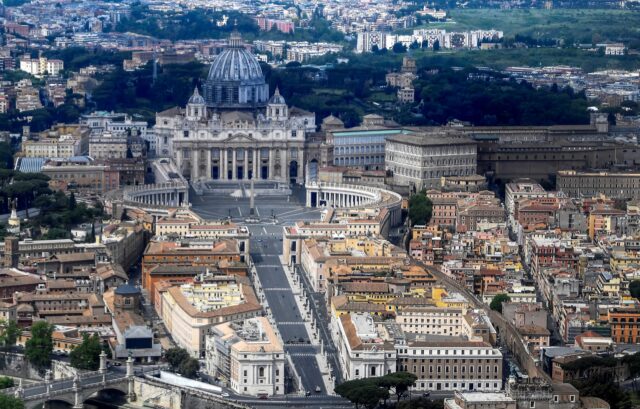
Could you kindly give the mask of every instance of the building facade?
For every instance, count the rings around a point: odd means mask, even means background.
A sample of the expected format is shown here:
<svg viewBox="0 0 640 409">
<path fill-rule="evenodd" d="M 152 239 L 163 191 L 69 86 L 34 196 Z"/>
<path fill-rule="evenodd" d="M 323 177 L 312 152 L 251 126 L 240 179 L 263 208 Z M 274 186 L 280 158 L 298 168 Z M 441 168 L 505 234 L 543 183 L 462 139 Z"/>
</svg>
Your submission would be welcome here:
<svg viewBox="0 0 640 409">
<path fill-rule="evenodd" d="M 259 397 L 284 394 L 284 375 L 285 357 L 283 346 L 266 317 L 259 317 L 245 320 L 221 324 L 214 327 L 211 335 L 207 339 L 206 367 L 209 374 L 222 380 L 237 393 Z"/>
<path fill-rule="evenodd" d="M 606 172 L 590 171 L 563 170 L 556 173 L 557 189 L 572 197 L 588 197 L 603 194 L 611 198 L 637 199 L 640 198 L 640 173 L 636 172 Z"/>
<path fill-rule="evenodd" d="M 196 88 L 185 109 L 175 108 L 157 114 L 155 129 L 158 156 L 171 156 L 186 179 L 193 180 L 240 180 L 257 179 L 296 183 L 304 183 L 308 159 L 305 146 L 308 133 L 315 131 L 315 116 L 311 113 L 288 105 L 276 88 L 274 95 L 269 99 L 269 89 L 257 59 L 246 50 L 238 33 L 234 32 L 231 36 L 228 48 L 216 57 L 203 84 L 203 96 Z"/>
<path fill-rule="evenodd" d="M 393 172 L 394 183 L 405 185 L 413 185 L 419 190 L 425 188 L 435 188 L 439 186 L 441 177 L 448 176 L 466 176 L 476 174 L 476 143 L 468 139 L 450 137 L 445 133 L 430 132 L 420 134 L 391 136 L 386 139 L 385 150 L 385 164 L 386 170 Z"/>
</svg>

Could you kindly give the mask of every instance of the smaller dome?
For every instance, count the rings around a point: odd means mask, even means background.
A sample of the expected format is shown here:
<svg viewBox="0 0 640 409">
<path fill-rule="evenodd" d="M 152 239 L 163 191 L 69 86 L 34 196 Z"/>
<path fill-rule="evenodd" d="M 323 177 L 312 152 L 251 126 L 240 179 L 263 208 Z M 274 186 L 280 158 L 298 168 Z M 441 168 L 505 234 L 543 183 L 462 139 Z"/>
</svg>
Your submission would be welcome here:
<svg viewBox="0 0 640 409">
<path fill-rule="evenodd" d="M 141 293 L 139 288 L 133 286 L 129 284 L 125 284 L 117 287 L 114 292 L 117 295 L 126 295 L 130 296 L 133 295 L 137 295 Z"/>
<path fill-rule="evenodd" d="M 269 104 L 280 105 L 286 105 L 286 101 L 285 100 L 279 92 L 279 88 L 277 86 L 273 95 L 269 100 Z"/>
<path fill-rule="evenodd" d="M 199 94 L 198 87 L 196 86 L 192 95 L 189 99 L 188 103 L 191 104 L 204 105 L 205 101 L 203 97 Z"/>
</svg>

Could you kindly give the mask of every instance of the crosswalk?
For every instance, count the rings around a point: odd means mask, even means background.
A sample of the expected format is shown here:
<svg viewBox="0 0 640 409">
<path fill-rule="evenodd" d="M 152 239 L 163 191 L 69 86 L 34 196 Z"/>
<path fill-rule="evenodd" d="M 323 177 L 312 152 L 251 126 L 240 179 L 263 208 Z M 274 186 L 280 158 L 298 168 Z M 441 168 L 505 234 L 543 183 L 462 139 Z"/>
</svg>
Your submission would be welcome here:
<svg viewBox="0 0 640 409">
<path fill-rule="evenodd" d="M 304 322 L 300 321 L 295 321 L 293 322 L 289 321 L 285 321 L 283 322 L 277 322 L 278 325 L 304 325 Z"/>
<path fill-rule="evenodd" d="M 292 357 L 314 357 L 318 354 L 312 353 L 289 353 L 288 355 Z"/>
<path fill-rule="evenodd" d="M 268 288 L 262 288 L 263 291 L 291 291 L 291 288 L 289 287 L 272 287 Z"/>
</svg>

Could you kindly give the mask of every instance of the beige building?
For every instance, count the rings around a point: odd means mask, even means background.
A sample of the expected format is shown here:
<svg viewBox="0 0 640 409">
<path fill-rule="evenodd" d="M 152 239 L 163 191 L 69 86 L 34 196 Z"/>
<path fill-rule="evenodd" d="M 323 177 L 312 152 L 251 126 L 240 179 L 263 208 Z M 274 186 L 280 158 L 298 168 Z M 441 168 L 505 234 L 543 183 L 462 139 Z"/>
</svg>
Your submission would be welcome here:
<svg viewBox="0 0 640 409">
<path fill-rule="evenodd" d="M 283 345 L 266 317 L 258 317 L 240 321 L 235 321 L 217 325 L 212 330 L 212 335 L 207 338 L 206 361 L 206 367 L 209 374 L 222 380 L 238 394 L 262 397 L 283 394 L 285 391 L 284 374 L 285 358 Z"/>
<path fill-rule="evenodd" d="M 396 313 L 396 322 L 405 333 L 426 334 L 452 336 L 459 336 L 463 334 L 463 327 L 462 323 L 464 310 L 460 308 L 441 308 L 434 306 L 414 306 L 400 309 Z"/>
<path fill-rule="evenodd" d="M 92 136 L 89 141 L 89 155 L 94 159 L 123 159 L 127 157 L 127 137 L 124 135 L 116 135 L 106 132 L 99 135 Z"/>
<path fill-rule="evenodd" d="M 168 331 L 179 346 L 186 349 L 193 357 L 202 357 L 205 350 L 206 339 L 211 333 L 213 326 L 228 321 L 246 319 L 257 316 L 261 313 L 262 309 L 249 280 L 245 277 L 235 276 L 223 276 L 201 275 L 192 281 L 182 280 L 183 284 L 177 283 L 172 283 L 169 276 L 166 281 L 156 284 L 156 290 L 160 296 L 156 308 Z"/>
<path fill-rule="evenodd" d="M 165 217 L 160 218 L 155 224 L 155 234 L 159 236 L 173 236 L 203 239 L 214 239 L 231 238 L 237 240 L 240 251 L 249 256 L 249 232 L 246 226 L 241 226 L 229 221 L 213 220 L 207 220 L 203 219 L 194 212 L 186 209 L 177 209 Z"/>
<path fill-rule="evenodd" d="M 636 199 L 640 198 L 640 173 L 636 172 L 578 171 L 572 170 L 562 170 L 557 173 L 556 181 L 558 190 L 563 192 L 571 197 L 594 197 L 601 194 L 611 198 L 632 199 Z"/>
<path fill-rule="evenodd" d="M 402 263 L 408 257 L 404 251 L 384 239 L 361 236 L 354 236 L 345 238 L 313 238 L 302 241 L 302 245 L 300 263 L 311 284 L 315 291 L 324 291 L 326 287 L 326 281 L 331 273 L 331 266 L 336 267 L 347 264 L 352 260 L 359 259 L 388 259 L 384 264 Z"/>
<path fill-rule="evenodd" d="M 64 159 L 80 155 L 80 140 L 69 135 L 64 135 L 59 138 L 46 138 L 38 140 L 31 140 L 25 141 L 22 145 L 22 151 L 25 157 L 54 158 L 64 158 Z"/>
<path fill-rule="evenodd" d="M 433 131 L 419 134 L 403 135 L 396 135 L 387 137 L 385 147 L 385 169 L 392 172 L 395 184 L 415 186 L 419 190 L 426 188 L 438 188 L 442 176 L 463 176 L 476 174 L 476 143 L 464 137 L 449 137 L 446 132 L 437 132 Z"/>
<path fill-rule="evenodd" d="M 81 162 L 69 160 L 49 160 L 42 166 L 42 172 L 54 180 L 63 191 L 68 188 L 90 193 L 105 193 L 119 188 L 119 178 L 117 172 L 109 172 L 108 166 L 102 165 L 97 165 L 90 162 Z"/>
<path fill-rule="evenodd" d="M 342 237 L 387 237 L 392 222 L 389 210 L 385 208 L 373 208 L 341 209 L 326 208 L 321 221 L 303 221 L 297 222 L 292 226 L 285 226 L 283 240 L 283 257 L 291 264 L 299 264 L 302 256 L 302 243 L 305 239 L 317 237 L 333 238 Z"/>
<path fill-rule="evenodd" d="M 412 87 L 404 87 L 397 90 L 397 98 L 400 103 L 413 103 L 415 98 L 415 89 Z"/>
</svg>

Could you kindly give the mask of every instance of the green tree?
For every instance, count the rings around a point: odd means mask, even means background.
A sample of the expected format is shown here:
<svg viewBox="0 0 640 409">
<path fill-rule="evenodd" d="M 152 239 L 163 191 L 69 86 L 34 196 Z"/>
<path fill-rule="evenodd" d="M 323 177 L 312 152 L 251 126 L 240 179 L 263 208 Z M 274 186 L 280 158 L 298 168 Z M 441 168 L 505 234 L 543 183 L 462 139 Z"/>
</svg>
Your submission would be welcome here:
<svg viewBox="0 0 640 409">
<path fill-rule="evenodd" d="M 49 367 L 51 362 L 51 354 L 53 350 L 53 346 L 52 337 L 53 327 L 45 321 L 38 321 L 31 326 L 31 338 L 26 342 L 25 349 L 25 355 L 31 364 L 38 368 L 42 368 Z"/>
<path fill-rule="evenodd" d="M 393 45 L 392 50 L 395 53 L 404 53 L 407 51 L 407 47 L 401 43 L 399 42 L 398 42 Z"/>
<path fill-rule="evenodd" d="M 190 378 L 195 378 L 199 369 L 199 361 L 193 357 L 189 357 L 181 363 L 179 369 L 180 374 L 185 377 Z"/>
<path fill-rule="evenodd" d="M 633 280 L 629 285 L 629 290 L 632 297 L 636 298 L 640 298 L 640 280 Z"/>
<path fill-rule="evenodd" d="M 69 209 L 71 210 L 75 210 L 77 205 L 77 200 L 76 202 L 75 194 L 72 192 L 71 191 L 69 198 Z"/>
<path fill-rule="evenodd" d="M 380 400 L 385 400 L 389 398 L 389 390 L 378 385 L 379 378 L 366 378 L 364 379 L 354 380 L 345 382 L 339 385 L 335 388 L 335 392 L 344 398 L 354 403 L 357 409 L 362 405 L 366 408 L 374 408 L 379 404 Z"/>
<path fill-rule="evenodd" d="M 389 374 L 385 375 L 380 378 L 379 385 L 393 388 L 398 401 L 400 400 L 404 393 L 408 391 L 409 387 L 413 386 L 417 380 L 417 376 L 411 373 L 407 372 L 396 372 Z"/>
<path fill-rule="evenodd" d="M 170 365 L 172 370 L 176 371 L 180 369 L 181 365 L 190 358 L 189 354 L 185 349 L 177 347 L 173 347 L 175 348 L 171 348 L 165 352 L 165 358 Z"/>
<path fill-rule="evenodd" d="M 1 376 L 0 379 L 0 389 L 4 389 L 13 387 L 14 386 L 14 382 L 13 378 L 6 376 Z"/>
<path fill-rule="evenodd" d="M 0 408 L 5 409 L 24 409 L 25 407 L 24 402 L 21 400 L 12 396 L 1 394 L 0 395 Z"/>
<path fill-rule="evenodd" d="M 432 213 L 432 203 L 430 199 L 426 197 L 426 193 L 423 192 L 412 195 L 409 200 L 409 217 L 411 221 L 412 225 L 426 225 L 430 221 Z"/>
<path fill-rule="evenodd" d="M 502 313 L 502 303 L 504 302 L 508 302 L 511 300 L 509 296 L 505 293 L 501 293 L 494 296 L 490 304 L 490 308 L 495 311 Z"/>
<path fill-rule="evenodd" d="M 10 347 L 15 345 L 18 338 L 22 332 L 16 321 L 11 320 L 7 322 L 5 321 L 0 321 L 0 347 Z"/>
<path fill-rule="evenodd" d="M 95 371 L 99 368 L 100 360 L 99 356 L 102 350 L 102 346 L 98 335 L 93 333 L 92 337 L 85 333 L 83 336 L 83 343 L 71 351 L 70 356 L 70 362 L 73 367 L 78 369 L 91 370 Z"/>
</svg>

